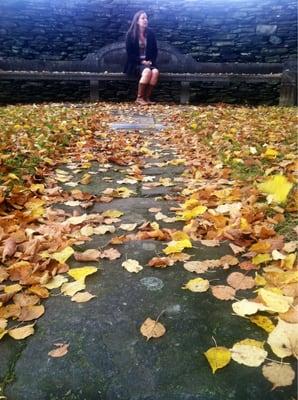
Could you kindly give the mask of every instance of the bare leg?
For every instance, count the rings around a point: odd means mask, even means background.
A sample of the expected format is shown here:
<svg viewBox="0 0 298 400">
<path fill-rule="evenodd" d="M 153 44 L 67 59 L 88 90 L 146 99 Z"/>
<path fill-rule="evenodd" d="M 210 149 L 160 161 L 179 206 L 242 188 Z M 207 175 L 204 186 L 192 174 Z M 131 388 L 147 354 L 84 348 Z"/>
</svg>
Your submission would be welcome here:
<svg viewBox="0 0 298 400">
<path fill-rule="evenodd" d="M 159 72 L 158 69 L 154 68 L 151 72 L 151 77 L 148 87 L 147 85 L 146 96 L 145 98 L 148 104 L 154 104 L 154 102 L 150 101 L 150 97 L 152 93 L 153 89 L 156 85 L 158 81 L 159 76 Z"/>
</svg>

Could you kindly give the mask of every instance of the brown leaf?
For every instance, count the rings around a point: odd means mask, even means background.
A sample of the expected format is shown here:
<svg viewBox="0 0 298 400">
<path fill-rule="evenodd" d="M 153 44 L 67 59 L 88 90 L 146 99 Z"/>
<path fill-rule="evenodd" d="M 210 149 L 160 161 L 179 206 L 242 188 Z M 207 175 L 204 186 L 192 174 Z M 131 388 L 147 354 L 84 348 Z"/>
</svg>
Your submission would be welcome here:
<svg viewBox="0 0 298 400">
<path fill-rule="evenodd" d="M 36 305 L 40 301 L 39 297 L 35 295 L 31 295 L 23 293 L 18 293 L 13 296 L 13 302 L 21 307 L 31 306 Z"/>
<path fill-rule="evenodd" d="M 16 242 L 14 238 L 9 238 L 4 241 L 4 247 L 2 255 L 2 262 L 4 263 L 6 259 L 12 256 L 13 256 L 16 251 L 17 247 Z"/>
<path fill-rule="evenodd" d="M 230 243 L 229 245 L 232 250 L 234 254 L 238 254 L 245 251 L 245 247 L 241 247 L 233 244 L 234 243 Z"/>
<path fill-rule="evenodd" d="M 166 268 L 166 267 L 174 265 L 175 261 L 168 257 L 154 257 L 148 262 L 148 266 L 158 268 Z"/>
<path fill-rule="evenodd" d="M 147 318 L 143 323 L 140 328 L 140 332 L 141 332 L 143 336 L 147 337 L 147 341 L 151 338 L 158 338 L 164 335 L 166 331 L 165 326 L 160 323 L 150 318 Z"/>
<path fill-rule="evenodd" d="M 235 257 L 230 255 L 227 255 L 222 257 L 221 256 L 220 261 L 221 265 L 225 268 L 229 268 L 229 266 L 234 266 L 238 264 L 239 264 L 239 260 Z"/>
<path fill-rule="evenodd" d="M 4 318 L 6 319 L 11 317 L 15 318 L 19 316 L 21 312 L 21 309 L 19 305 L 13 304 L 9 304 L 9 305 L 2 307 L 0 307 L 0 318 Z"/>
<path fill-rule="evenodd" d="M 49 291 L 45 288 L 38 285 L 33 285 L 27 290 L 30 292 L 37 295 L 38 297 L 43 298 L 48 298 L 49 296 Z"/>
<path fill-rule="evenodd" d="M 237 290 L 242 289 L 249 289 L 255 286 L 255 281 L 252 277 L 248 276 L 245 275 L 239 272 L 234 272 L 230 274 L 227 279 L 228 284 Z"/>
<path fill-rule="evenodd" d="M 108 258 L 109 260 L 113 260 L 117 259 L 121 257 L 121 254 L 117 249 L 111 248 L 105 250 L 101 253 L 100 258 Z"/>
<path fill-rule="evenodd" d="M 201 244 L 208 247 L 216 247 L 220 245 L 220 244 L 219 240 L 213 239 L 215 240 L 200 240 Z"/>
<path fill-rule="evenodd" d="M 8 332 L 8 334 L 16 340 L 20 340 L 25 338 L 33 334 L 34 332 L 34 324 L 30 324 L 32 325 L 27 325 L 19 328 L 11 329 Z"/>
<path fill-rule="evenodd" d="M 90 294 L 92 293 L 86 292 L 79 292 L 77 293 L 71 297 L 71 301 L 73 301 L 79 303 L 86 302 L 97 296 Z"/>
<path fill-rule="evenodd" d="M 239 266 L 242 270 L 248 270 L 246 271 L 257 269 L 259 269 L 259 266 L 257 265 L 255 265 L 249 261 L 244 261 L 240 263 Z"/>
<path fill-rule="evenodd" d="M 218 285 L 216 286 L 212 286 L 211 289 L 213 296 L 221 300 L 231 300 L 235 298 L 236 291 L 235 290 L 235 289 L 229 286 L 222 285 Z"/>
<path fill-rule="evenodd" d="M 62 357 L 68 353 L 68 350 L 69 344 L 56 344 L 54 345 L 59 347 L 57 348 L 52 350 L 47 354 L 50 356 L 54 358 Z"/>
<path fill-rule="evenodd" d="M 6 268 L 2 267 L 0 267 L 0 283 L 7 279 L 9 275 L 7 272 Z"/>
<path fill-rule="evenodd" d="M 77 252 L 74 253 L 74 258 L 78 261 L 98 261 L 101 255 L 100 251 L 99 251 L 95 249 L 89 249 L 81 253 Z"/>
<path fill-rule="evenodd" d="M 40 316 L 44 314 L 45 310 L 43 305 L 30 305 L 21 308 L 21 312 L 19 317 L 18 320 L 21 321 L 31 321 L 31 320 L 39 318 Z"/>
</svg>

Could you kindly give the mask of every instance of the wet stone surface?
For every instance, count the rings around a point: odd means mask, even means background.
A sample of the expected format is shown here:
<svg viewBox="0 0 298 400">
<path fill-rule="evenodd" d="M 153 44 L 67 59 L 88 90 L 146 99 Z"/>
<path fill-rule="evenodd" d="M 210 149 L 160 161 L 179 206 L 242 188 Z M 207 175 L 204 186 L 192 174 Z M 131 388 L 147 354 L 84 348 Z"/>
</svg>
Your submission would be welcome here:
<svg viewBox="0 0 298 400">
<path fill-rule="evenodd" d="M 36 333 L 22 342 L 16 342 L 8 337 L 0 342 L 0 371 L 2 386 L 5 381 L 5 395 L 8 400 L 195 400 L 294 400 L 293 388 L 276 389 L 272 393 L 270 383 L 263 378 L 260 368 L 251 368 L 232 362 L 229 366 L 213 375 L 203 353 L 214 344 L 213 337 L 219 346 L 231 347 L 235 342 L 245 338 L 266 340 L 266 334 L 255 328 L 245 319 L 231 315 L 231 302 L 216 301 L 209 291 L 204 293 L 193 293 L 181 288 L 187 281 L 198 276 L 185 270 L 180 262 L 164 269 L 152 268 L 147 265 L 152 257 L 163 255 L 162 250 L 165 246 L 163 242 L 151 240 L 141 241 L 129 241 L 121 245 L 113 245 L 121 254 L 121 258 L 112 261 L 104 259 L 99 262 L 84 262 L 84 265 L 96 265 L 99 271 L 86 279 L 87 290 L 97 296 L 88 302 L 79 304 L 71 302 L 70 298 L 59 295 L 59 288 L 44 304 L 47 312 L 35 323 Z M 169 209 L 176 203 L 147 196 L 139 187 L 133 197 L 114 200 L 110 203 L 98 203 L 86 211 L 91 213 L 114 209 L 124 212 L 114 234 L 94 235 L 91 241 L 73 247 L 78 251 L 106 246 L 113 236 L 124 233 L 119 228 L 120 223 L 134 223 L 141 224 L 145 221 L 155 221 L 154 214 L 149 212 L 149 208 L 160 208 L 167 216 L 174 216 Z M 119 168 L 100 173 L 101 166 L 93 164 L 91 170 L 98 172 L 89 185 L 81 189 L 98 195 L 106 186 L 101 178 L 109 176 L 113 179 L 108 185 L 119 186 L 115 181 L 125 174 L 125 169 Z M 186 252 L 192 256 L 191 260 L 215 259 L 232 252 L 226 241 L 219 247 L 210 248 L 197 244 Z M 166 333 L 162 338 L 148 340 L 140 334 L 140 327 L 146 318 L 156 319 L 161 313 L 160 321 L 166 328 Z M 69 351 L 63 358 L 53 358 L 47 355 L 54 347 L 54 343 L 69 343 Z M 129 258 L 139 261 L 144 269 L 137 274 L 129 273 L 120 265 Z M 220 271 L 215 275 L 212 270 L 203 276 L 218 283 L 225 283 L 226 271 Z M 168 165 L 159 175 L 176 176 L 184 170 Z M 151 190 L 151 196 L 168 194 L 174 187 L 158 187 Z M 61 204 L 55 205 L 72 213 L 75 208 L 82 213 L 86 212 L 80 207 L 71 207 Z M 159 222 L 161 226 L 182 229 L 181 222 L 169 223 Z M 68 262 L 72 267 L 83 266 L 72 258 Z M 72 190 L 65 185 L 60 184 L 66 190 Z M 166 160 L 172 157 L 167 153 Z"/>
</svg>

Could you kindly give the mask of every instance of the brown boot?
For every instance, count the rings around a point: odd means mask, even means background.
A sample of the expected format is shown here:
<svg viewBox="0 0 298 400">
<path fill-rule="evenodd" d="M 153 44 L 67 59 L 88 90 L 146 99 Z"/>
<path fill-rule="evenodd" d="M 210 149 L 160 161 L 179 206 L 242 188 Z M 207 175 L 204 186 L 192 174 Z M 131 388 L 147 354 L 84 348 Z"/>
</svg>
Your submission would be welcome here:
<svg viewBox="0 0 298 400">
<path fill-rule="evenodd" d="M 147 105 L 147 103 L 145 99 L 145 93 L 147 84 L 139 83 L 138 88 L 138 90 L 136 102 L 137 103 L 141 105 Z"/>
<path fill-rule="evenodd" d="M 145 94 L 145 100 L 147 103 L 148 104 L 155 104 L 155 102 L 151 101 L 150 98 L 151 95 L 154 87 L 154 85 L 150 85 L 150 83 L 147 87 Z"/>
</svg>

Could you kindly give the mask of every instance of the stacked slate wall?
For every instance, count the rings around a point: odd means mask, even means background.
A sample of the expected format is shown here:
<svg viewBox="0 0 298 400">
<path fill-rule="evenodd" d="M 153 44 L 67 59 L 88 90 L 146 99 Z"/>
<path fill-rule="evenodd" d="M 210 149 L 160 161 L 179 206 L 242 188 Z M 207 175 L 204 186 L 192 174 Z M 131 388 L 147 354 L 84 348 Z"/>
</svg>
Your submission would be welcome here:
<svg viewBox="0 0 298 400">
<path fill-rule="evenodd" d="M 78 60 L 108 44 L 123 40 L 134 13 L 142 8 L 148 13 L 150 26 L 154 29 L 158 40 L 170 43 L 182 52 L 191 54 L 198 62 L 283 62 L 295 59 L 297 46 L 297 10 L 296 1 L 290 0 L 141 0 L 0 0 L 0 58 L 15 57 L 26 59 L 67 60 Z M 52 99 L 79 101 L 89 98 L 85 83 L 79 84 L 40 82 L 36 83 L 3 81 L 0 84 L 0 102 L 37 101 L 48 101 Z M 195 103 L 221 101 L 275 104 L 278 100 L 278 84 L 235 85 L 223 85 L 217 88 L 214 83 L 193 85 L 191 100 Z M 105 100 L 122 100 L 133 99 L 135 86 L 130 83 L 114 83 L 105 86 L 100 92 L 101 98 Z M 163 83 L 156 92 L 160 101 L 178 101 L 179 86 Z"/>
</svg>

